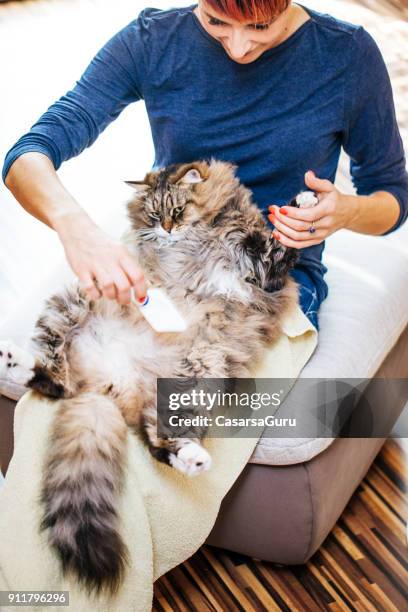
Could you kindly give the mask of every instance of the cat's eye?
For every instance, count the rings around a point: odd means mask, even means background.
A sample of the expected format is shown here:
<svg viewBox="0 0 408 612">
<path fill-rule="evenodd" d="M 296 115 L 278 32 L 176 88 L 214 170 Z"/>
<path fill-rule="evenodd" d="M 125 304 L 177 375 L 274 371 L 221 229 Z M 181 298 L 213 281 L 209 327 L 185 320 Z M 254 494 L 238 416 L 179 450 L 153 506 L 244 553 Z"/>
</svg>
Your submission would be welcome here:
<svg viewBox="0 0 408 612">
<path fill-rule="evenodd" d="M 249 276 L 245 278 L 245 281 L 251 284 L 255 285 L 257 284 L 257 280 L 256 277 L 252 276 Z"/>
<path fill-rule="evenodd" d="M 177 215 L 179 215 L 183 212 L 184 208 L 182 207 L 177 207 L 174 209 L 174 213 Z"/>
<path fill-rule="evenodd" d="M 160 218 L 160 214 L 157 212 L 150 212 L 150 217 L 156 220 L 159 220 Z"/>
</svg>

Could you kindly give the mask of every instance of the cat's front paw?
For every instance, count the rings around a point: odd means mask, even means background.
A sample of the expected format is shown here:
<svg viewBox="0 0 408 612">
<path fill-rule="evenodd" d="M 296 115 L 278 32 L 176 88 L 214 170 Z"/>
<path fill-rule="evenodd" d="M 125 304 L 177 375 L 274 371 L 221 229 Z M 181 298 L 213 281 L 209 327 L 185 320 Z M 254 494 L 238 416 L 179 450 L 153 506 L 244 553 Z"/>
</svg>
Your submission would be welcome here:
<svg viewBox="0 0 408 612">
<path fill-rule="evenodd" d="M 314 206 L 318 203 L 318 199 L 315 193 L 311 191 L 305 191 L 297 195 L 292 204 L 292 205 L 296 206 L 300 208 L 310 208 Z"/>
<path fill-rule="evenodd" d="M 210 469 L 212 460 L 210 455 L 202 446 L 192 440 L 179 449 L 176 455 L 171 453 L 169 457 L 170 464 L 179 471 L 189 476 L 195 476 Z"/>
<path fill-rule="evenodd" d="M 21 385 L 26 385 L 33 376 L 33 369 L 35 365 L 35 359 L 30 353 L 19 347 L 11 340 L 7 340 L 3 341 L 0 341 L 0 378 L 2 378 L 9 382 Z"/>
</svg>

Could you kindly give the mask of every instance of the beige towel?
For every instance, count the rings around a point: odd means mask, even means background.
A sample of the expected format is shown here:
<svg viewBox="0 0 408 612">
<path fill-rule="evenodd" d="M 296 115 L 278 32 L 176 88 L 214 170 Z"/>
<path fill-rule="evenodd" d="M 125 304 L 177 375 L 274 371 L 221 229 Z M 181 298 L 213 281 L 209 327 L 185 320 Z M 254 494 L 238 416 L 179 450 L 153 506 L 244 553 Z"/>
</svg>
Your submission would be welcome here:
<svg viewBox="0 0 408 612">
<path fill-rule="evenodd" d="M 4 485 L 0 490 L 0 590 L 65 590 L 70 592 L 70 609 L 76 612 L 148 612 L 152 607 L 153 582 L 162 575 L 191 556 L 205 541 L 215 521 L 222 500 L 247 463 L 257 442 L 255 438 L 208 439 L 205 444 L 213 459 L 211 471 L 191 479 L 154 460 L 141 440 L 129 432 L 128 460 L 122 506 L 123 536 L 133 557 L 123 587 L 114 599 L 91 600 L 71 581 L 64 580 L 61 576 L 57 560 L 47 544 L 46 534 L 38 532 L 41 510 L 37 501 L 41 476 L 41 467 L 46 445 L 49 428 L 57 403 L 36 399 L 28 392 L 19 402 L 16 409 L 15 432 L 15 450 Z M 284 333 L 266 354 L 263 363 L 253 375 L 265 378 L 296 378 L 317 345 L 317 332 L 297 306 L 285 320 Z M 64 610 L 56 607 L 25 607 L 30 610 Z M 11 612 L 16 608 L 4 607 Z"/>
</svg>

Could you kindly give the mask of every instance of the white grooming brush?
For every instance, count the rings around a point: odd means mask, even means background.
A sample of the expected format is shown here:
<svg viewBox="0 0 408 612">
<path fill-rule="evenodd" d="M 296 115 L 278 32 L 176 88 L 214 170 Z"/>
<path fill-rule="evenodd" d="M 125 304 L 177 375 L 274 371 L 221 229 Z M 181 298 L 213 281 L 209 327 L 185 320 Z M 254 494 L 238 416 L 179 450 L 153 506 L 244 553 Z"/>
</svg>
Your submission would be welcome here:
<svg viewBox="0 0 408 612">
<path fill-rule="evenodd" d="M 142 315 L 156 332 L 181 332 L 187 330 L 187 325 L 184 319 L 173 303 L 163 289 L 159 288 L 151 288 L 147 290 L 147 294 L 145 302 L 141 304 L 135 298 L 132 291 L 132 299 L 139 307 Z"/>
</svg>

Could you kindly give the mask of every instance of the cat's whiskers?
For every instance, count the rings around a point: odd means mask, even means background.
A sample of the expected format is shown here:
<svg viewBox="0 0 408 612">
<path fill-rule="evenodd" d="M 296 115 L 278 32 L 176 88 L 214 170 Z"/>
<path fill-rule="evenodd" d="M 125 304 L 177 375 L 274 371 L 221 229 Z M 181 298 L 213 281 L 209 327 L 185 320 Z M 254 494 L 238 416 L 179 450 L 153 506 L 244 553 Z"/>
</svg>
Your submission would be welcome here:
<svg viewBox="0 0 408 612">
<path fill-rule="evenodd" d="M 185 237 L 185 230 L 176 230 L 172 229 L 171 232 L 167 232 L 161 225 L 154 228 L 155 232 L 156 239 L 158 239 L 160 243 L 167 245 L 178 242 Z"/>
<path fill-rule="evenodd" d="M 138 239 L 142 239 L 140 240 L 145 241 L 157 240 L 158 236 L 156 232 L 156 228 L 151 228 L 145 227 L 147 228 L 140 228 L 134 231 L 138 234 Z"/>
</svg>

